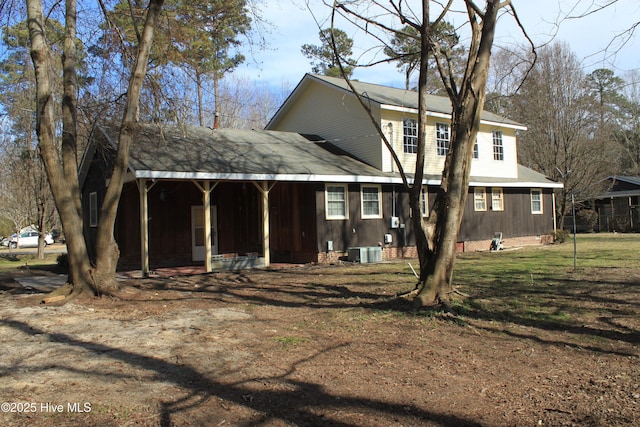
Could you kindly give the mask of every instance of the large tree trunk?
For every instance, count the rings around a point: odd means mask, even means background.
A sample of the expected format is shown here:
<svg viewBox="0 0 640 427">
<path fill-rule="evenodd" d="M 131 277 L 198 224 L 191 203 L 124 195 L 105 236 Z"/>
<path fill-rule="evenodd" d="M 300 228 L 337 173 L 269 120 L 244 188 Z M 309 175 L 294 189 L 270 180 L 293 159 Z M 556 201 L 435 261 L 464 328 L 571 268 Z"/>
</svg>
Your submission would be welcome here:
<svg viewBox="0 0 640 427">
<path fill-rule="evenodd" d="M 451 290 L 451 282 L 456 256 L 456 242 L 467 198 L 473 148 L 477 134 L 484 105 L 487 79 L 498 11 L 501 7 L 499 0 L 489 0 L 480 23 L 478 19 L 478 11 L 468 4 L 467 10 L 473 29 L 472 39 L 467 68 L 458 93 L 450 82 L 444 81 L 453 105 L 450 148 L 445 161 L 441 187 L 432 210 L 435 227 L 433 233 L 434 248 L 419 258 L 429 259 L 427 263 L 420 266 L 422 286 L 416 298 L 416 305 L 422 306 L 438 303 L 447 303 Z"/>
<path fill-rule="evenodd" d="M 120 131 L 118 147 L 112 173 L 101 208 L 97 232 L 95 276 L 97 280 L 97 290 L 101 293 L 110 293 L 117 289 L 116 272 L 119 250 L 113 234 L 117 214 L 117 210 L 125 177 L 128 169 L 129 151 L 134 140 L 138 121 L 137 112 L 143 80 L 146 74 L 147 62 L 152 43 L 154 29 L 164 1 L 160 0 L 151 0 L 149 6 L 144 29 L 139 44 L 138 53 L 132 76 L 130 78 L 126 104 Z"/>
<path fill-rule="evenodd" d="M 41 0 L 26 0 L 29 32 L 31 41 L 31 55 L 35 71 L 37 91 L 37 113 L 36 128 L 40 153 L 65 233 L 69 264 L 69 274 L 68 281 L 72 286 L 72 294 L 79 294 L 86 291 L 93 292 L 93 282 L 91 277 L 89 260 L 82 230 L 82 220 L 79 210 L 78 186 L 77 175 L 75 180 L 69 180 L 58 157 L 55 140 L 54 100 L 49 75 L 51 57 L 46 42 L 44 20 Z M 66 5 L 75 11 L 75 1 L 69 0 Z M 70 36 L 75 38 L 75 32 Z M 63 133 L 68 132 L 66 127 Z"/>
<path fill-rule="evenodd" d="M 76 31 L 76 0 L 66 0 L 66 27 L 64 49 L 64 76 L 62 160 L 60 160 L 55 143 L 54 99 L 49 78 L 49 64 L 51 60 L 46 42 L 42 4 L 40 0 L 26 0 L 32 59 L 34 64 L 37 88 L 37 130 L 40 153 L 65 233 L 69 266 L 68 282 L 72 285 L 71 294 L 79 294 L 87 291 L 95 295 L 109 292 L 116 288 L 115 272 L 119 253 L 113 234 L 116 214 L 125 174 L 127 170 L 129 149 L 134 137 L 140 93 L 153 36 L 153 31 L 164 0 L 151 0 L 144 31 L 140 44 L 135 69 L 131 78 L 114 169 L 101 210 L 96 249 L 97 255 L 95 269 L 90 263 L 84 235 L 77 169 L 76 136 L 76 53 L 75 49 Z"/>
</svg>

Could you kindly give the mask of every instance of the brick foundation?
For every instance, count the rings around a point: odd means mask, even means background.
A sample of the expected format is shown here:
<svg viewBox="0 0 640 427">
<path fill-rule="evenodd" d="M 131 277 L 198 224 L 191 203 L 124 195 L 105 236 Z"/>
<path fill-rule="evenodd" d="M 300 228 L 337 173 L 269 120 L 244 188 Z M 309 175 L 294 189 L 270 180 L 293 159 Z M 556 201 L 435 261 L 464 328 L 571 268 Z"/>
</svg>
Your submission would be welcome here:
<svg viewBox="0 0 640 427">
<path fill-rule="evenodd" d="M 541 236 L 529 236 L 503 239 L 503 247 L 505 250 L 519 247 L 554 243 L 551 235 L 543 235 Z M 384 246 L 382 252 L 382 259 L 386 261 L 407 258 L 417 258 L 417 251 L 416 247 L 390 247 Z M 457 253 L 467 252 L 488 251 L 491 243 L 491 239 L 486 240 L 459 242 L 456 247 Z M 321 264 L 325 264 L 335 263 L 342 260 L 346 260 L 347 252 L 331 251 L 318 253 L 317 258 L 317 262 Z"/>
</svg>

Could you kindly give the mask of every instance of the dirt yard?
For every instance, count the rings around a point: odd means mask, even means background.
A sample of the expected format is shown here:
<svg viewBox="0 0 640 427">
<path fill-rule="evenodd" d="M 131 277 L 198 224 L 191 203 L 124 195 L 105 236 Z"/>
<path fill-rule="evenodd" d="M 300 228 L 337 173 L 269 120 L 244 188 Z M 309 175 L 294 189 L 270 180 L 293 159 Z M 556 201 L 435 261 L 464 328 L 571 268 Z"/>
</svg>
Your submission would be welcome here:
<svg viewBox="0 0 640 427">
<path fill-rule="evenodd" d="M 20 287 L 10 276 L 0 280 L 1 402 L 0 424 L 7 426 L 206 426 L 640 426 L 640 270 L 582 271 L 577 287 L 542 285 L 521 292 L 518 301 L 544 297 L 558 308 L 546 318 L 508 315 L 479 310 L 483 303 L 472 284 L 460 288 L 472 297 L 449 312 L 411 312 L 405 302 L 392 297 L 413 285 L 406 263 L 390 265 L 307 266 L 248 272 L 127 280 L 117 297 L 72 302 L 64 305 L 41 305 L 42 291 Z"/>
</svg>

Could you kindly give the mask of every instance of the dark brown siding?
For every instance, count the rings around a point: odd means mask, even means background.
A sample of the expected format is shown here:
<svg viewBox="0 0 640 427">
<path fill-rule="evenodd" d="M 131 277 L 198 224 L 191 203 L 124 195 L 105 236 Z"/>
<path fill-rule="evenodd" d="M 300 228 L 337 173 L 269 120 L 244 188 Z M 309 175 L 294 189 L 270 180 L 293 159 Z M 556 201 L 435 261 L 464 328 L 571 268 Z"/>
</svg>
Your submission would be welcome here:
<svg viewBox="0 0 640 427">
<path fill-rule="evenodd" d="M 384 241 L 384 234 L 389 233 L 393 239 L 392 247 L 415 246 L 412 230 L 408 193 L 402 191 L 402 186 L 382 185 L 383 219 L 361 219 L 360 184 L 349 184 L 349 218 L 344 220 L 327 220 L 325 213 L 325 190 L 323 185 L 316 190 L 316 203 L 318 235 L 318 252 L 327 251 L 327 241 L 333 241 L 334 251 L 342 252 L 351 247 L 364 246 L 377 246 Z M 464 216 L 459 235 L 458 241 L 475 241 L 491 239 L 495 232 L 502 232 L 504 238 L 544 235 L 553 229 L 553 220 L 551 190 L 543 190 L 543 214 L 531 214 L 530 188 L 517 189 L 503 188 L 504 210 L 499 212 L 490 211 L 478 212 L 474 211 L 473 189 L 471 189 L 466 203 Z M 394 188 L 395 190 L 395 213 L 402 227 L 391 228 L 391 219 L 393 213 Z M 438 187 L 429 187 L 429 205 L 433 205 Z M 486 188 L 489 206 L 491 188 Z"/>
<path fill-rule="evenodd" d="M 271 258 L 272 262 L 309 262 L 317 260 L 318 251 L 316 247 L 317 237 L 315 213 L 316 213 L 316 205 L 315 194 L 318 184 L 282 183 L 277 183 L 270 192 L 270 238 Z"/>
<path fill-rule="evenodd" d="M 478 212 L 474 209 L 473 187 L 468 194 L 463 221 L 457 241 L 474 241 L 491 239 L 495 232 L 502 232 L 504 238 L 542 235 L 550 232 L 553 228 L 553 222 L 552 203 L 550 190 L 543 190 L 543 214 L 531 214 L 531 197 L 529 188 L 503 188 L 504 211 L 494 211 L 490 210 L 491 187 L 486 187 L 488 211 Z"/>
<path fill-rule="evenodd" d="M 151 268 L 164 266 L 183 265 L 191 265 L 191 205 L 202 205 L 202 195 L 192 182 L 159 181 L 151 189 L 148 194 L 149 254 L 149 260 Z M 125 267 L 140 265 L 140 236 L 139 193 L 136 183 L 129 183 L 124 187 L 118 214 L 116 238 L 121 251 L 121 266 Z"/>
<path fill-rule="evenodd" d="M 148 194 L 149 218 L 149 260 L 151 268 L 166 266 L 195 264 L 192 260 L 191 206 L 202 206 L 202 193 L 192 182 L 166 181 L 158 181 Z M 211 192 L 211 203 L 217 206 L 218 225 L 217 223 L 219 253 L 245 255 L 249 252 L 262 252 L 261 216 L 262 212 L 260 195 L 252 183 L 221 183 Z M 119 209 L 116 227 L 116 240 L 121 248 L 121 268 L 140 268 L 140 242 L 139 197 L 136 183 L 130 183 L 125 185 Z"/>
<path fill-rule="evenodd" d="M 242 255 L 252 252 L 262 253 L 263 242 L 262 237 L 262 205 L 261 196 L 256 187 L 251 182 L 242 182 L 238 183 L 221 183 L 212 191 L 212 203 L 217 205 L 218 214 L 219 246 L 220 253 L 226 253 Z"/>
<path fill-rule="evenodd" d="M 131 269 L 136 268 L 140 268 L 140 230 L 139 207 L 139 193 L 136 183 L 128 183 L 123 186 L 123 191 L 121 197 L 115 226 L 114 235 L 120 250 L 119 268 Z"/>
<path fill-rule="evenodd" d="M 316 218 L 318 230 L 318 243 L 317 248 L 318 252 L 327 252 L 327 242 L 332 241 L 334 251 L 346 251 L 349 247 L 372 246 L 378 246 L 384 243 L 384 235 L 388 233 L 393 235 L 393 246 L 402 245 L 405 231 L 409 234 L 410 228 L 408 210 L 408 203 L 403 203 L 405 198 L 401 191 L 401 186 L 387 185 L 382 185 L 382 203 L 383 217 L 378 219 L 363 219 L 361 209 L 361 184 L 348 184 L 349 196 L 349 218 L 342 220 L 327 220 L 325 212 L 325 189 L 324 185 L 318 188 L 316 194 Z M 406 224 L 406 228 L 391 229 L 391 217 L 393 213 L 394 188 L 395 190 L 395 214 L 399 217 L 402 224 Z"/>
</svg>

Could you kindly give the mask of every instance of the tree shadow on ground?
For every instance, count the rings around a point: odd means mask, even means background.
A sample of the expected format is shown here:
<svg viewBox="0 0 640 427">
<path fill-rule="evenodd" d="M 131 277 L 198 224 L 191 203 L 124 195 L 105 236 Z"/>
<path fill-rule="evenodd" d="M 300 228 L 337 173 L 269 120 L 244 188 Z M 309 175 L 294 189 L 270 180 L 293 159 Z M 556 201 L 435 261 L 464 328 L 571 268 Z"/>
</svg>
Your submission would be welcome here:
<svg viewBox="0 0 640 427">
<path fill-rule="evenodd" d="M 429 307 L 416 312 L 411 300 L 397 297 L 411 282 L 410 276 L 393 277 L 399 272 L 387 271 L 381 275 L 365 275 L 366 270 L 360 268 L 343 270 L 312 268 L 307 270 L 300 269 L 240 272 L 194 276 L 187 278 L 155 279 L 145 284 L 151 288 L 184 292 L 179 295 L 174 294 L 163 301 L 174 299 L 213 300 L 227 304 L 263 305 L 290 308 L 301 307 L 323 309 L 356 309 L 399 312 L 403 315 L 440 316 L 445 320 L 463 324 L 473 322 L 500 322 L 505 325 L 524 326 L 542 331 L 568 333 L 564 339 L 545 339 L 533 334 L 524 334 L 519 337 L 558 346 L 567 345 L 604 353 L 615 353 L 603 340 L 633 344 L 640 342 L 640 331 L 632 326 L 622 325 L 616 321 L 617 317 L 636 318 L 640 299 L 640 284 L 635 282 L 624 283 L 591 279 L 559 278 L 538 274 L 534 283 L 525 281 L 513 282 L 501 281 L 491 277 L 478 276 L 477 282 L 467 287 L 471 296 L 446 307 Z M 331 271 L 338 271 L 341 278 L 338 284 L 331 275 Z M 489 325 L 487 329 L 496 332 L 500 329 Z M 585 323 L 586 316 L 597 319 Z M 585 341 L 590 342 L 578 344 L 574 341 Z M 633 296 L 628 299 L 621 295 Z M 476 326 L 484 328 L 484 324 Z"/>
<path fill-rule="evenodd" d="M 324 415 L 328 407 L 343 410 L 371 412 L 406 423 L 417 425 L 446 426 L 482 426 L 477 422 L 452 415 L 426 411 L 413 405 L 391 403 L 379 400 L 356 397 L 331 395 L 318 384 L 285 378 L 297 368 L 291 365 L 290 372 L 278 377 L 289 384 L 286 390 L 255 391 L 246 384 L 258 379 L 247 379 L 235 384 L 224 384 L 206 376 L 193 367 L 156 358 L 89 341 L 84 341 L 62 333 L 51 333 L 25 322 L 4 318 L 0 323 L 31 336 L 46 336 L 49 342 L 67 345 L 69 350 L 78 349 L 126 363 L 132 366 L 156 372 L 158 382 L 169 382 L 188 391 L 187 396 L 162 403 L 161 416 L 161 426 L 170 426 L 175 424 L 174 418 L 179 412 L 203 405 L 211 398 L 217 398 L 232 404 L 241 405 L 255 413 L 247 423 L 251 425 L 257 425 L 276 420 L 293 422 L 297 425 L 304 426 L 330 425 L 335 426 L 352 426 L 356 424 L 338 420 Z M 98 373 L 85 372 L 85 374 L 101 375 Z M 334 348 L 326 348 L 322 352 L 330 351 Z"/>
<path fill-rule="evenodd" d="M 637 324 L 638 309 L 640 305 L 640 284 L 635 282 L 622 283 L 614 281 L 579 279 L 540 276 L 536 279 L 539 283 L 480 282 L 474 289 L 471 297 L 459 304 L 455 304 L 452 311 L 463 319 L 493 322 L 522 326 L 545 331 L 568 333 L 579 341 L 583 338 L 600 342 L 604 339 L 614 342 L 621 342 L 637 345 L 640 341 L 640 329 L 621 324 L 615 318 L 626 318 Z M 568 345 L 600 352 L 611 353 L 610 349 L 593 345 L 585 345 L 564 341 L 546 340 L 534 335 L 517 334 L 518 337 L 559 345 Z M 487 327 L 488 330 L 498 331 L 499 328 Z M 631 355 L 623 352 L 622 355 Z"/>
</svg>

